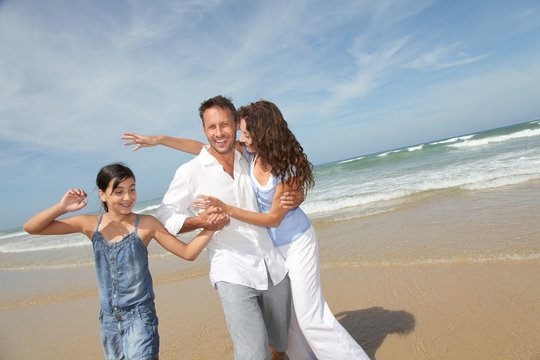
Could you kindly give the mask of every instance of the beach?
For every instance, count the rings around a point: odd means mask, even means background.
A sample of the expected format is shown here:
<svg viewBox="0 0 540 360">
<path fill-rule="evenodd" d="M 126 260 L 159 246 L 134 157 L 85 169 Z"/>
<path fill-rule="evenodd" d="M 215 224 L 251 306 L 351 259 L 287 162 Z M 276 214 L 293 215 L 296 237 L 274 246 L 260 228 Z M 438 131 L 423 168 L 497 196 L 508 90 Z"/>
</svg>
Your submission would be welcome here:
<svg viewBox="0 0 540 360">
<path fill-rule="evenodd" d="M 412 202 L 393 211 L 349 220 L 324 220 L 313 222 L 319 237 L 322 287 L 327 301 L 336 317 L 373 359 L 540 359 L 540 230 L 539 181 L 531 181 L 523 184 L 473 192 L 451 192 Z M 99 310 L 93 267 L 40 271 L 6 271 L 0 274 L 5 289 L 1 298 L 0 319 L 2 323 L 0 353 L 2 359 L 102 359 L 97 316 Z M 161 341 L 160 359 L 233 359 L 232 346 L 216 291 L 210 285 L 206 258 L 204 254 L 186 270 L 182 260 L 169 257 L 156 257 L 149 259 L 154 280 Z"/>
</svg>

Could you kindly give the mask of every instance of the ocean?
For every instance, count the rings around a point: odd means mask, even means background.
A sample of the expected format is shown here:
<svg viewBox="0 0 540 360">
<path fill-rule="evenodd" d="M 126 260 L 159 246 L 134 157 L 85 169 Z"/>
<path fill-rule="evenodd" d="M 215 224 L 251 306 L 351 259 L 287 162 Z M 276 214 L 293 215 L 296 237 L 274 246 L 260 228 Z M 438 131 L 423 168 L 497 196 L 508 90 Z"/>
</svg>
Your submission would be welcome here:
<svg viewBox="0 0 540 360">
<path fill-rule="evenodd" d="M 415 204 L 469 194 L 481 194 L 487 191 L 503 191 L 526 184 L 536 184 L 540 179 L 540 121 L 533 121 L 506 127 L 434 141 L 368 155 L 360 155 L 352 158 L 314 166 L 315 185 L 302 206 L 316 227 L 331 223 L 358 220 L 384 214 L 391 214 Z M 0 272 L 48 270 L 89 267 L 94 266 L 90 241 L 81 234 L 58 236 L 33 236 L 20 229 L 0 233 Z M 161 199 L 154 199 L 138 203 L 133 211 L 145 214 L 154 214 Z M 164 258 L 173 257 L 153 241 L 149 248 L 150 258 Z M 529 246 L 534 239 L 527 239 L 529 245 L 521 246 L 526 249 L 518 252 L 518 256 L 538 258 L 538 246 Z M 504 256 L 516 256 L 515 245 L 509 246 L 508 255 L 504 253 L 505 245 L 498 244 L 498 251 Z M 183 240 L 188 241 L 192 235 L 183 235 Z M 481 248 L 482 253 L 489 253 L 491 249 Z M 364 263 L 371 264 L 373 259 L 364 259 Z M 527 206 L 537 206 L 534 199 Z M 391 241 L 379 238 L 380 242 Z"/>
</svg>

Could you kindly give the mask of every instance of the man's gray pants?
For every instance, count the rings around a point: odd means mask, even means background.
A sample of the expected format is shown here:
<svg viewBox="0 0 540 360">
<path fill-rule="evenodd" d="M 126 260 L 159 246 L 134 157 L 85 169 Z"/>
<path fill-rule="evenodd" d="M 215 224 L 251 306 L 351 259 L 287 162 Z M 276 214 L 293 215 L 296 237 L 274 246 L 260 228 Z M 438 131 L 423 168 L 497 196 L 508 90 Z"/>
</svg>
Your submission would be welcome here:
<svg viewBox="0 0 540 360">
<path fill-rule="evenodd" d="M 234 346 L 235 360 L 266 360 L 271 358 L 269 345 L 279 352 L 286 352 L 291 308 L 290 282 L 287 275 L 279 284 L 274 286 L 268 275 L 269 283 L 268 290 L 257 290 L 246 286 L 219 281 L 215 284 L 222 304 L 227 324 Z"/>
</svg>

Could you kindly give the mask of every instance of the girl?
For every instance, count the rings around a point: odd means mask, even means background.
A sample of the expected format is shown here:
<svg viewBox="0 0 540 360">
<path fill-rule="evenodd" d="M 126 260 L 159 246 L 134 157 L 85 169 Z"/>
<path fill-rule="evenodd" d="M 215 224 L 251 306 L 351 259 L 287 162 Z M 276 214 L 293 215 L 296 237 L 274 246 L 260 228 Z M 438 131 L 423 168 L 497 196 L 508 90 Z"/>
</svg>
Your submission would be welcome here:
<svg viewBox="0 0 540 360">
<path fill-rule="evenodd" d="M 99 293 L 100 312 L 99 319 L 102 344 L 106 359 L 158 359 L 159 348 L 158 321 L 155 310 L 153 285 L 148 266 L 148 244 L 154 238 L 166 249 L 176 255 L 190 261 L 195 259 L 211 239 L 214 231 L 203 231 L 187 245 L 169 233 L 155 217 L 148 215 L 141 215 L 131 212 L 137 197 L 135 183 L 135 176 L 129 168 L 118 162 L 104 167 L 99 172 L 96 180 L 105 213 L 100 215 L 79 215 L 60 220 L 56 218 L 66 213 L 80 210 L 87 205 L 86 194 L 82 189 L 71 189 L 67 191 L 58 204 L 32 217 L 22 228 L 30 234 L 47 235 L 55 235 L 81 232 L 92 240 Z"/>
<path fill-rule="evenodd" d="M 230 216 L 242 221 L 261 226 L 266 226 L 274 243 L 285 259 L 290 278 L 293 303 L 293 314 L 289 331 L 289 343 L 287 354 L 291 359 L 370 359 L 363 350 L 334 317 L 325 300 L 321 289 L 317 237 L 309 219 L 300 208 L 288 210 L 280 206 L 280 198 L 283 193 L 299 189 L 305 193 L 314 185 L 312 166 L 276 105 L 267 101 L 259 101 L 239 109 L 238 116 L 240 123 L 241 136 L 238 148 L 250 162 L 250 174 L 253 188 L 257 195 L 260 212 L 251 212 L 228 205 L 213 197 L 200 195 L 201 200 L 196 203 L 199 207 L 217 206 Z M 141 147 L 162 144 L 187 152 L 198 153 L 203 144 L 192 140 L 178 139 L 167 137 L 147 137 L 132 133 L 126 133 L 124 138 L 134 140 L 126 145 L 138 144 L 135 150 Z"/>
</svg>

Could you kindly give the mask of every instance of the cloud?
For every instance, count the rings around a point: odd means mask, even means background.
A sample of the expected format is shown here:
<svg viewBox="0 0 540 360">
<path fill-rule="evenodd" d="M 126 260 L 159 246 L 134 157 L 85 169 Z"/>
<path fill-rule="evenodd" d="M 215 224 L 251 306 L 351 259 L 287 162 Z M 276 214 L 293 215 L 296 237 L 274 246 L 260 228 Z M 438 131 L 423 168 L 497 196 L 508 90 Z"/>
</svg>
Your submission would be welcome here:
<svg viewBox="0 0 540 360">
<path fill-rule="evenodd" d="M 444 69 L 467 64 L 482 60 L 488 57 L 490 54 L 485 54 L 472 57 L 461 51 L 456 49 L 462 44 L 458 43 L 454 43 L 454 44 L 446 46 L 437 45 L 434 49 L 425 53 L 418 55 L 418 57 L 404 66 L 421 71 L 432 71 Z"/>
<path fill-rule="evenodd" d="M 373 4 L 365 20 L 365 25 L 360 27 L 347 48 L 347 55 L 353 59 L 354 67 L 329 88 L 330 95 L 329 100 L 324 103 L 324 113 L 330 113 L 350 102 L 361 99 L 389 82 L 396 71 L 400 70 L 409 59 L 411 51 L 410 43 L 415 40 L 414 31 L 409 28 L 410 21 L 425 9 L 430 6 L 431 2 L 404 2 L 383 1 Z"/>
<path fill-rule="evenodd" d="M 157 1 L 123 0 L 113 1 L 9 0 L 0 3 L 0 164 L 12 183 L 18 183 L 51 169 L 51 174 L 43 177 L 42 188 L 58 183 L 45 178 L 64 174 L 93 177 L 96 168 L 108 161 L 126 160 L 141 168 L 141 178 L 148 174 L 148 186 L 152 189 L 167 185 L 169 166 L 186 160 L 174 152 L 162 151 L 158 163 L 153 152 L 134 154 L 121 146 L 120 135 L 125 130 L 202 139 L 196 106 L 204 99 L 217 94 L 230 95 L 238 106 L 262 97 L 277 103 L 314 163 L 416 142 L 420 136 L 444 136 L 448 124 L 483 127 L 523 120 L 539 111 L 535 96 L 539 90 L 533 80 L 538 78 L 538 39 L 538 7 L 524 0 L 487 8 L 474 2 L 407 1 L 401 0 L 327 2 L 318 0 L 260 2 L 211 0 Z M 321 136 L 334 146 L 321 146 Z"/>
<path fill-rule="evenodd" d="M 164 10 L 156 17 L 147 9 L 135 7 L 127 9 L 128 16 L 111 19 L 105 9 L 97 7 L 89 11 L 90 15 L 80 12 L 71 15 L 83 23 L 88 22 L 87 16 L 95 16 L 93 31 L 74 27 L 59 20 L 56 25 L 44 21 L 32 23 L 32 13 L 22 9 L 12 10 L 11 16 L 4 16 L 1 27 L 3 33 L 9 33 L 10 37 L 2 37 L 3 46 L 10 46 L 12 51 L 0 57 L 0 69 L 7 69 L 0 73 L 1 82 L 9 85 L 1 89 L 0 113 L 4 119 L 0 134 L 1 139 L 14 139 L 33 147 L 56 149 L 76 149 L 83 152 L 94 150 L 97 142 L 103 138 L 103 133 L 118 133 L 134 122 L 151 123 L 156 130 L 171 122 L 171 116 L 179 116 L 177 99 L 193 90 L 186 86 L 182 87 L 182 79 L 187 77 L 183 57 L 171 58 L 160 55 L 159 48 L 151 48 L 173 37 L 175 19 Z M 67 16 L 58 14 L 60 20 Z"/>
<path fill-rule="evenodd" d="M 385 44 L 375 53 L 365 54 L 358 51 L 353 51 L 353 54 L 356 59 L 357 71 L 352 78 L 343 82 L 337 84 L 332 88 L 333 98 L 325 105 L 331 108 L 334 108 L 342 105 L 349 101 L 366 95 L 371 91 L 385 84 L 388 80 L 388 75 L 392 73 L 400 64 L 398 53 L 409 41 L 407 37 L 404 37 Z"/>
</svg>

